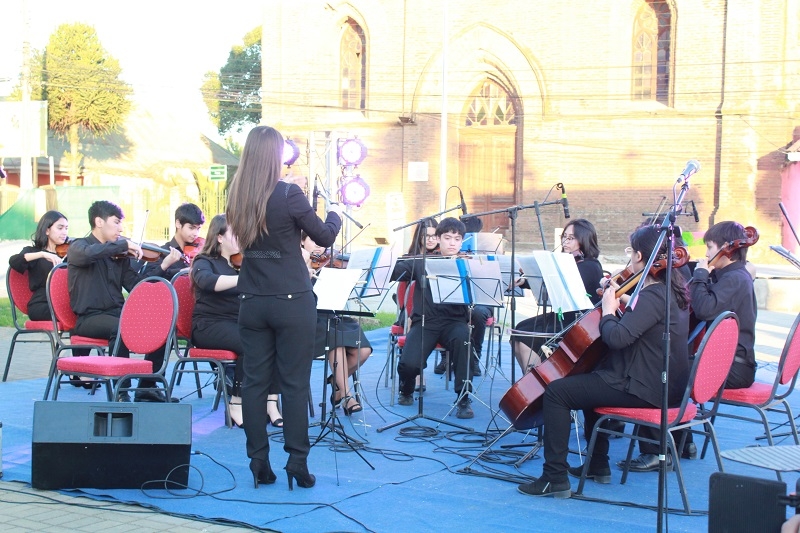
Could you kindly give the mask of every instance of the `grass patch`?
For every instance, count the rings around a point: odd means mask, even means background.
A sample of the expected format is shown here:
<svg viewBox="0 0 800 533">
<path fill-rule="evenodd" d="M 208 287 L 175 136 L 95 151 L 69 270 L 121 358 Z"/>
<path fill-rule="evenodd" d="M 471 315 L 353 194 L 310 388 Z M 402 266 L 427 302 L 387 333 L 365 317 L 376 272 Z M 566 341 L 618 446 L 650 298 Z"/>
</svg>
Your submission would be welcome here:
<svg viewBox="0 0 800 533">
<path fill-rule="evenodd" d="M 0 298 L 0 327 L 13 327 L 13 322 L 11 312 L 11 306 L 9 298 Z M 23 316 L 17 316 L 23 323 L 25 318 L 23 314 Z"/>
</svg>

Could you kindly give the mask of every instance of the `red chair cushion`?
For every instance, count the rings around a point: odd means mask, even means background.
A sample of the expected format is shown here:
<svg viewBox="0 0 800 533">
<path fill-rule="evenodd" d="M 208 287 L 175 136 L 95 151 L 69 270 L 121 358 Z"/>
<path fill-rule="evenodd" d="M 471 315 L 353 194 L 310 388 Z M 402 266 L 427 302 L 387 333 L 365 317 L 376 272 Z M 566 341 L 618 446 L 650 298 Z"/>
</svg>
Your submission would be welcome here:
<svg viewBox="0 0 800 533">
<path fill-rule="evenodd" d="M 24 325 L 26 330 L 34 330 L 53 331 L 53 326 L 52 321 L 39 321 L 27 320 Z"/>
<path fill-rule="evenodd" d="M 108 340 L 103 339 L 86 337 L 75 335 L 70 335 L 70 345 L 87 345 L 104 347 L 108 347 Z"/>
<path fill-rule="evenodd" d="M 398 347 L 403 348 L 405 344 L 406 338 L 406 336 L 404 335 L 398 337 L 397 342 Z"/>
<path fill-rule="evenodd" d="M 747 388 L 735 389 L 724 389 L 722 395 L 722 400 L 726 400 L 750 404 L 759 405 L 768 401 L 771 396 L 773 388 L 773 384 L 766 384 L 757 382 Z"/>
<path fill-rule="evenodd" d="M 398 325 L 392 325 L 390 328 L 390 335 L 392 335 L 396 336 L 401 335 L 404 333 L 404 329 L 402 326 Z"/>
<path fill-rule="evenodd" d="M 107 376 L 122 376 L 128 374 L 141 374 L 153 372 L 153 366 L 151 361 L 136 359 L 131 359 L 122 357 L 100 356 L 87 356 L 83 357 L 70 357 L 57 360 L 57 366 L 58 370 L 64 373 L 80 373 Z"/>
<path fill-rule="evenodd" d="M 601 407 L 594 410 L 599 414 L 617 416 L 628 418 L 654 424 L 659 424 L 661 420 L 661 410 L 654 408 L 634 408 L 612 407 Z M 683 423 L 693 419 L 697 413 L 697 408 L 694 403 L 690 403 L 687 407 L 683 417 L 679 422 Z M 672 408 L 671 407 L 668 411 L 668 423 L 674 424 L 680 408 Z"/>
<path fill-rule="evenodd" d="M 494 325 L 495 321 L 494 317 L 491 317 L 491 316 L 487 318 L 485 325 L 488 327 L 490 327 Z"/>
<path fill-rule="evenodd" d="M 188 354 L 189 358 L 194 358 L 213 359 L 223 361 L 235 361 L 238 357 L 236 353 L 232 351 L 219 349 L 212 349 L 190 348 Z"/>
</svg>

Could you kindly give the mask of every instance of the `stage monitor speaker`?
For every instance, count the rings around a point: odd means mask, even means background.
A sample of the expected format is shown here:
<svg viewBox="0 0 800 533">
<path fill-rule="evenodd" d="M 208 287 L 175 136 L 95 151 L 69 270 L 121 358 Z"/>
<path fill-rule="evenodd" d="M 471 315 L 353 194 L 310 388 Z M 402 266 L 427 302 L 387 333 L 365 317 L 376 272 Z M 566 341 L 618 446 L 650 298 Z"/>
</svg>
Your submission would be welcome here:
<svg viewBox="0 0 800 533">
<path fill-rule="evenodd" d="M 709 506 L 708 533 L 780 532 L 781 526 L 786 519 L 786 504 L 781 502 L 786 496 L 787 487 L 784 482 L 716 472 L 709 477 Z"/>
<path fill-rule="evenodd" d="M 37 401 L 34 406 L 31 486 L 37 489 L 96 488 L 140 488 L 146 481 L 169 480 L 168 488 L 178 488 L 188 482 L 192 432 L 191 406 L 187 404 Z"/>
</svg>

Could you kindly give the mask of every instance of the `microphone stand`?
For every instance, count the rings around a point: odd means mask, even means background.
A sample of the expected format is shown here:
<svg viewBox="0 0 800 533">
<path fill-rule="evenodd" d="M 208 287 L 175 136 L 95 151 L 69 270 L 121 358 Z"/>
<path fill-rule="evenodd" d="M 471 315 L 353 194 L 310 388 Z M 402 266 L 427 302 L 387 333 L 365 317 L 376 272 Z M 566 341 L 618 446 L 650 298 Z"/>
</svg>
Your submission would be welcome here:
<svg viewBox="0 0 800 533">
<path fill-rule="evenodd" d="M 471 429 L 442 419 L 438 419 L 424 414 L 424 405 L 425 385 L 423 363 L 427 354 L 420 348 L 420 381 L 419 392 L 418 413 L 412 416 L 384 426 L 375 430 L 379 433 L 396 426 L 422 418 L 441 424 L 446 424 L 467 431 L 471 431 Z M 420 280 L 420 284 L 422 297 L 420 305 L 422 319 L 421 323 L 422 333 L 420 336 L 420 343 L 424 347 L 425 307 L 425 292 L 428 286 L 425 268 L 425 264 L 427 253 L 427 247 L 424 240 L 421 247 L 422 253 L 422 259 L 420 267 L 421 271 Z M 433 215 L 423 217 L 407 224 L 394 228 L 393 232 L 422 223 L 426 219 L 433 218 L 454 210 L 462 208 L 458 206 L 437 213 Z M 417 265 L 413 265 L 412 270 L 412 279 L 415 271 Z M 394 373 L 397 369 L 389 369 Z M 467 362 L 472 362 L 469 358 Z"/>
<path fill-rule="evenodd" d="M 533 204 L 521 205 L 517 205 L 506 208 L 463 215 L 459 218 L 470 217 L 477 217 L 506 212 L 510 220 L 511 236 L 511 265 L 509 277 L 510 303 L 510 320 L 513 328 L 516 323 L 515 318 L 516 307 L 515 284 L 515 277 L 516 235 L 516 223 L 519 211 L 532 208 L 535 210 L 537 217 L 542 243 L 543 249 L 547 250 L 544 230 L 541 219 L 540 212 L 540 207 L 551 205 L 563 205 L 562 199 L 541 203 L 536 200 Z M 511 368 L 511 382 L 515 383 L 515 361 L 512 361 Z"/>
</svg>

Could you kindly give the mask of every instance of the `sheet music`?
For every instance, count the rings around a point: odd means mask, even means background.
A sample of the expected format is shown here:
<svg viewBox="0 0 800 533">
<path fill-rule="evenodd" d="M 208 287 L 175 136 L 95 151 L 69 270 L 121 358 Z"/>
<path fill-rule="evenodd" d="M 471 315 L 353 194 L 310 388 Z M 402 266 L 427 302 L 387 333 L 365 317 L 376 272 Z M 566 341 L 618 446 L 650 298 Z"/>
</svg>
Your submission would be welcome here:
<svg viewBox="0 0 800 533">
<path fill-rule="evenodd" d="M 574 258 L 571 254 L 563 253 L 556 253 L 539 250 L 532 253 L 541 271 L 544 282 L 547 289 L 552 309 L 556 311 L 569 312 L 590 309 L 594 307 L 588 296 Z"/>
<path fill-rule="evenodd" d="M 538 305 L 543 306 L 548 305 L 548 301 L 546 290 L 544 290 L 544 281 L 541 270 L 534 255 L 521 255 L 516 258 L 530 287 L 532 293 L 537 300 Z"/>
<path fill-rule="evenodd" d="M 347 266 L 348 270 L 361 269 L 360 281 L 365 282 L 355 287 L 352 298 L 363 298 L 380 295 L 390 283 L 390 277 L 397 259 L 402 252 L 401 243 L 397 242 L 390 247 L 386 246 L 357 250 L 351 253 Z"/>
<path fill-rule="evenodd" d="M 431 292 L 434 302 L 439 303 L 487 305 L 497 307 L 503 307 L 502 287 L 499 261 L 482 258 L 434 258 L 426 261 L 426 274 L 428 275 Z"/>
<path fill-rule="evenodd" d="M 338 311 L 345 310 L 351 292 L 361 276 L 363 271 L 356 269 L 346 269 L 322 268 L 314 285 L 313 289 L 318 298 L 317 303 L 317 309 L 321 310 Z"/>
</svg>

